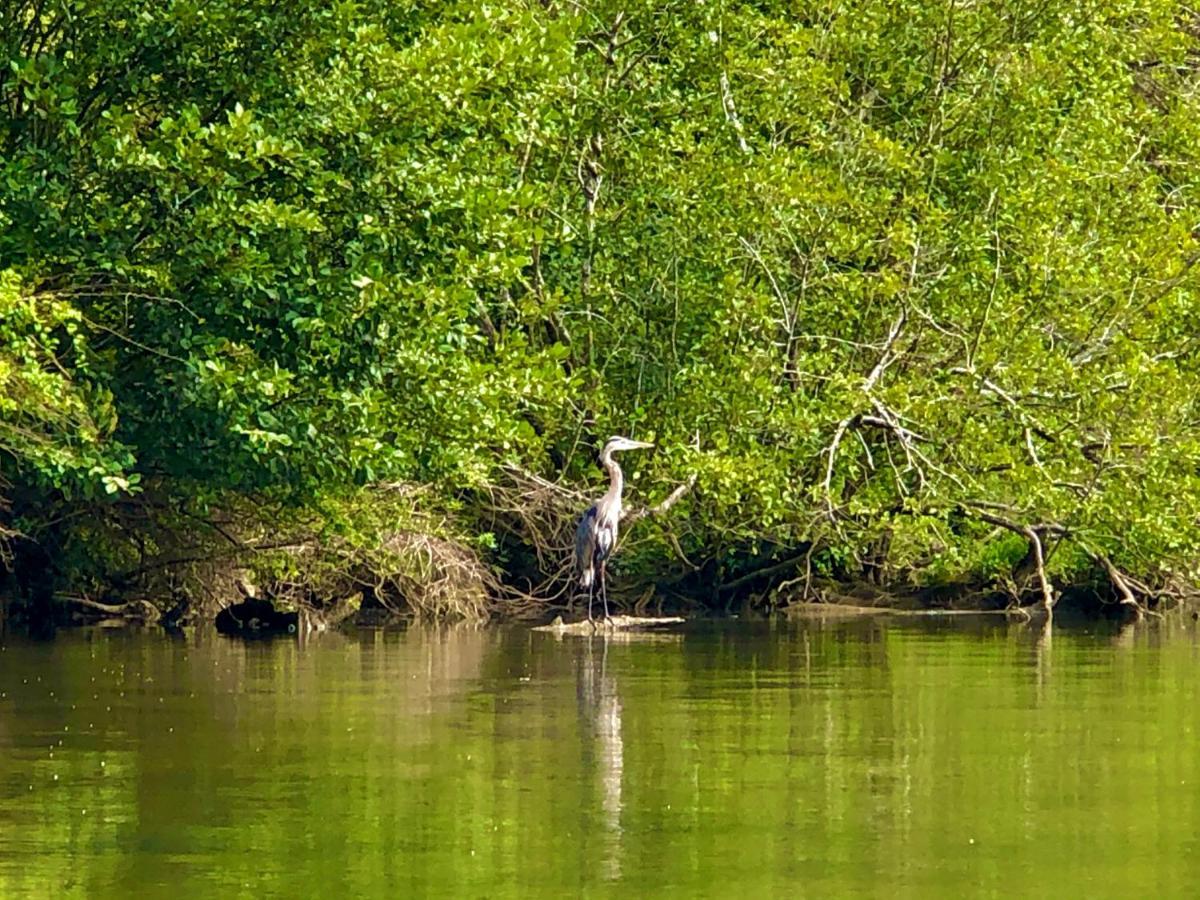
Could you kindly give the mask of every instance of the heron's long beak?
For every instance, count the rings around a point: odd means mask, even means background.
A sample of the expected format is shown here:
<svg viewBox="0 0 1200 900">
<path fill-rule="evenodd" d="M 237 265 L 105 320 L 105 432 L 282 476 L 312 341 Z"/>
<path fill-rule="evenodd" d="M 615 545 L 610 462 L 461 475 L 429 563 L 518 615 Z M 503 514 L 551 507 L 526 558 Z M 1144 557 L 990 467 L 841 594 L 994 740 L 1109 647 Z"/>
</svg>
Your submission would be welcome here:
<svg viewBox="0 0 1200 900">
<path fill-rule="evenodd" d="M 656 445 L 652 442 L 633 441 L 629 441 L 631 449 L 645 449 L 652 448 Z"/>
</svg>

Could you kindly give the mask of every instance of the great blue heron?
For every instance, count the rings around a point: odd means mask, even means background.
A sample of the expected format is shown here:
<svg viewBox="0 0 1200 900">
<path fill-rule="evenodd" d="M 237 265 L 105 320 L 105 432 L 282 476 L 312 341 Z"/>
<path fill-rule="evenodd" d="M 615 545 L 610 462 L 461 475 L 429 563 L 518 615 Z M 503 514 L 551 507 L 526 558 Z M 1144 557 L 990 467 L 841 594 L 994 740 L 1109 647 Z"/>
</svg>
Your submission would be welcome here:
<svg viewBox="0 0 1200 900">
<path fill-rule="evenodd" d="M 588 589 L 588 620 L 592 621 L 592 606 L 597 576 L 604 605 L 605 620 L 609 619 L 605 580 L 605 565 L 617 542 L 622 506 L 623 472 L 613 457 L 613 452 L 654 447 L 652 443 L 642 442 L 615 435 L 608 440 L 599 457 L 601 465 L 608 471 L 610 482 L 609 490 L 584 513 L 577 528 L 575 540 L 575 555 L 580 587 Z"/>
</svg>

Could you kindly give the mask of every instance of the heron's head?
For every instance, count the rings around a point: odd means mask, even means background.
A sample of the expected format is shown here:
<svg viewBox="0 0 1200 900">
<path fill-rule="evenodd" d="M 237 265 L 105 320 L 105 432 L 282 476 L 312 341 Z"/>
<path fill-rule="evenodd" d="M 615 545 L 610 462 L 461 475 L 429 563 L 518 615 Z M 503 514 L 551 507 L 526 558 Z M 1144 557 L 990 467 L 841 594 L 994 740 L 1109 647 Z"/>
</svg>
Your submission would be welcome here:
<svg viewBox="0 0 1200 900">
<path fill-rule="evenodd" d="M 602 456 L 618 451 L 653 448 L 654 444 L 649 442 L 638 441 L 622 436 L 613 436 L 607 442 L 602 452 Z"/>
</svg>

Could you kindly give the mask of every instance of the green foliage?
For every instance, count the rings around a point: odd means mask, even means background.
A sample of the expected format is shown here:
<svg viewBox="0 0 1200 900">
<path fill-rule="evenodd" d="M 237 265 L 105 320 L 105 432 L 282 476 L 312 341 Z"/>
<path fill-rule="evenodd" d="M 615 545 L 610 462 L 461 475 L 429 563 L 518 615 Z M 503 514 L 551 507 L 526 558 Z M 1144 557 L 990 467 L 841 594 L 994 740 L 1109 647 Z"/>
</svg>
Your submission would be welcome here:
<svg viewBox="0 0 1200 900">
<path fill-rule="evenodd" d="M 594 471 L 580 443 L 621 431 L 654 437 L 661 449 L 632 474 L 631 491 L 652 501 L 695 472 L 697 490 L 623 553 L 625 566 L 654 572 L 683 554 L 698 564 L 760 545 L 777 554 L 813 542 L 854 569 L 857 550 L 888 535 L 892 574 L 994 572 L 1014 555 L 1013 538 L 971 520 L 982 502 L 1018 524 L 1058 523 L 1078 547 L 1050 560 L 1068 578 L 1102 552 L 1135 572 L 1195 575 L 1200 489 L 1195 422 L 1200 118 L 1196 14 L 1176 3 L 747 3 L 324 3 L 75 1 L 17 4 L 0 26 L 9 68 L 0 75 L 0 267 L 11 271 L 0 288 L 0 472 L 39 507 L 130 490 L 149 480 L 174 497 L 267 496 L 313 509 L 364 484 L 426 483 L 432 511 L 466 501 L 492 533 L 486 489 L 506 462 L 582 481 Z"/>
<path fill-rule="evenodd" d="M 30 484 L 71 497 L 94 499 L 99 495 L 135 491 L 140 476 L 133 468 L 133 459 L 127 447 L 113 439 L 117 416 L 112 393 L 89 378 L 95 361 L 89 349 L 82 315 L 73 305 L 51 294 L 33 297 L 23 293 L 19 279 L 12 271 L 0 271 L 0 451 L 15 464 L 12 475 Z"/>
</svg>

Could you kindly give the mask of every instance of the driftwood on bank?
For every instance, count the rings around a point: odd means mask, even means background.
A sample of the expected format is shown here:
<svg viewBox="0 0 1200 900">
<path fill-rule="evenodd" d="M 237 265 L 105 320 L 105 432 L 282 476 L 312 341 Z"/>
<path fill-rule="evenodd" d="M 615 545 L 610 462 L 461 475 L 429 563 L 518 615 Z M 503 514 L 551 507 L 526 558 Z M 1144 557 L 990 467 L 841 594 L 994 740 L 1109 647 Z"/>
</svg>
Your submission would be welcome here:
<svg viewBox="0 0 1200 900">
<path fill-rule="evenodd" d="M 681 617 L 647 617 L 618 615 L 605 620 L 598 619 L 593 621 L 584 620 L 570 623 L 565 623 L 560 615 L 550 624 L 534 627 L 535 631 L 551 632 L 557 634 L 573 634 L 586 635 L 624 631 L 656 630 L 670 627 L 684 623 L 685 619 Z"/>
<path fill-rule="evenodd" d="M 115 618 L 141 621 L 151 624 L 159 622 L 162 617 L 162 611 L 152 602 L 146 599 L 136 598 L 126 602 L 111 604 L 93 600 L 88 597 L 58 594 L 57 599 L 77 606 L 103 618 Z"/>
</svg>

